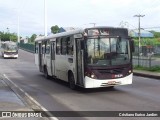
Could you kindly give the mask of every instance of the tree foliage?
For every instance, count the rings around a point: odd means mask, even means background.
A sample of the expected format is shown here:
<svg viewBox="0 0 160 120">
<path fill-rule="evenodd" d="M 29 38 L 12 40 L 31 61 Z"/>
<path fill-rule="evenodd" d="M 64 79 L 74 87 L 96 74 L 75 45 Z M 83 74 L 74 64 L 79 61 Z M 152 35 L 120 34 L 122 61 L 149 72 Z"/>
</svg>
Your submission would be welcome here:
<svg viewBox="0 0 160 120">
<path fill-rule="evenodd" d="M 160 32 L 155 32 L 154 35 L 155 38 L 160 38 Z"/>
<path fill-rule="evenodd" d="M 0 37 L 1 41 L 12 41 L 17 42 L 17 38 L 18 38 L 16 33 L 12 33 L 4 32 L 0 32 Z"/>
<path fill-rule="evenodd" d="M 51 28 L 51 32 L 54 34 L 58 33 L 60 28 L 59 29 L 58 25 L 53 26 Z"/>
<path fill-rule="evenodd" d="M 160 32 L 152 31 L 149 32 L 153 33 L 155 38 L 160 38 Z"/>
<path fill-rule="evenodd" d="M 37 36 L 36 34 L 32 34 L 31 38 L 30 39 L 31 42 L 34 42 Z"/>
</svg>

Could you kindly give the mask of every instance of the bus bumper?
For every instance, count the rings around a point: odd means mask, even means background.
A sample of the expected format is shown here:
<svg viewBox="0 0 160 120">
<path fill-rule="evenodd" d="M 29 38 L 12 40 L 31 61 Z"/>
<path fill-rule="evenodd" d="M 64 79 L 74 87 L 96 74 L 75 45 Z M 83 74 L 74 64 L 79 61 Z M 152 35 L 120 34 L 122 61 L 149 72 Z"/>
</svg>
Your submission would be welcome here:
<svg viewBox="0 0 160 120">
<path fill-rule="evenodd" d="M 107 87 L 121 85 L 125 85 L 132 84 L 132 81 L 133 73 L 125 77 L 121 78 L 113 79 L 100 80 L 89 78 L 87 75 L 84 79 L 84 88 L 92 88 Z"/>
<path fill-rule="evenodd" d="M 8 55 L 4 54 L 4 56 L 3 54 L 4 58 L 18 58 L 18 54 L 16 55 Z"/>
</svg>

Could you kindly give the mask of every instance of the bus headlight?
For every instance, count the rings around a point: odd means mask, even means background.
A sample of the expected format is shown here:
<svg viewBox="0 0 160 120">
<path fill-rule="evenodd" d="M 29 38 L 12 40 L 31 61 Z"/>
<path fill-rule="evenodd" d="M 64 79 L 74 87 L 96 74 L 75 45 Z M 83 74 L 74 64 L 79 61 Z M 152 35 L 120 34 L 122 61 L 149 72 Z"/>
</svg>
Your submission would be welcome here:
<svg viewBox="0 0 160 120">
<path fill-rule="evenodd" d="M 92 72 L 90 76 L 91 78 L 96 79 L 97 78 L 95 74 Z"/>
<path fill-rule="evenodd" d="M 86 73 L 85 71 L 85 75 L 93 79 L 96 79 L 97 78 L 95 74 L 92 72 L 87 71 Z"/>
</svg>

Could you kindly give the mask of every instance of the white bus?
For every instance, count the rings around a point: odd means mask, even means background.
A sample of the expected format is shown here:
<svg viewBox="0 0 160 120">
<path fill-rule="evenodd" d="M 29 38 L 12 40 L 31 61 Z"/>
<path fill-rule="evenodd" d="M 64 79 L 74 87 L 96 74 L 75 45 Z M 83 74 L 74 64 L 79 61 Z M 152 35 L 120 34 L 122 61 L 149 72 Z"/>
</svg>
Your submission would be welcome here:
<svg viewBox="0 0 160 120">
<path fill-rule="evenodd" d="M 16 42 L 8 41 L 4 41 L 6 42 L 2 42 L 1 45 L 1 53 L 3 58 L 18 58 L 18 46 Z"/>
<path fill-rule="evenodd" d="M 111 87 L 119 85 L 123 85 L 132 84 L 132 78 L 133 74 L 132 69 L 132 52 L 134 49 L 134 44 L 132 40 L 128 35 L 128 30 L 124 28 L 100 27 L 93 27 L 95 28 L 90 28 L 74 30 L 66 32 L 59 33 L 45 37 L 37 38 L 35 41 L 35 62 L 39 67 L 40 72 L 43 72 L 46 78 L 52 77 L 69 82 L 70 89 L 75 89 L 77 85 L 85 88 Z"/>
</svg>

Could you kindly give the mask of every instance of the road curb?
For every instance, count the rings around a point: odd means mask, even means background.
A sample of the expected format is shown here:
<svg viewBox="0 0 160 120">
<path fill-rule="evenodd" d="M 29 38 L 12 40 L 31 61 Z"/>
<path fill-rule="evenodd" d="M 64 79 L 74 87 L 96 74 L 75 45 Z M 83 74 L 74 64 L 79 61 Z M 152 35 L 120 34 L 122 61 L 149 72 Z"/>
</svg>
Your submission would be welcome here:
<svg viewBox="0 0 160 120">
<path fill-rule="evenodd" d="M 133 75 L 138 76 L 150 78 L 153 78 L 157 80 L 160 80 L 160 76 L 158 75 L 154 75 L 141 73 L 137 72 L 133 72 Z"/>
</svg>

